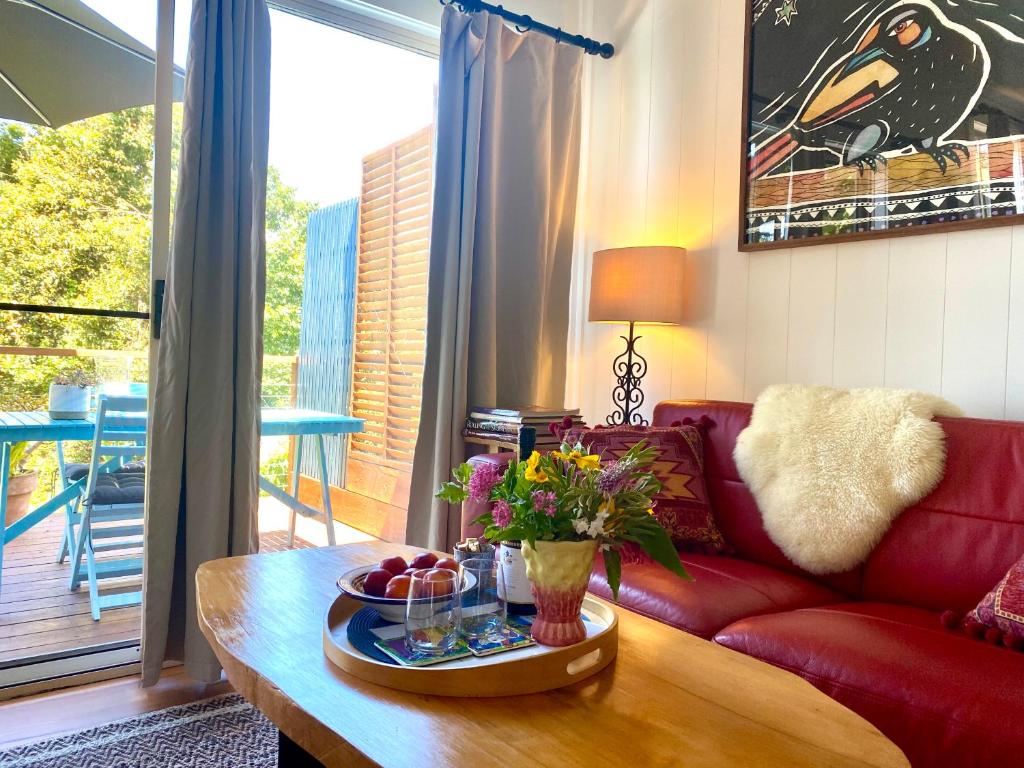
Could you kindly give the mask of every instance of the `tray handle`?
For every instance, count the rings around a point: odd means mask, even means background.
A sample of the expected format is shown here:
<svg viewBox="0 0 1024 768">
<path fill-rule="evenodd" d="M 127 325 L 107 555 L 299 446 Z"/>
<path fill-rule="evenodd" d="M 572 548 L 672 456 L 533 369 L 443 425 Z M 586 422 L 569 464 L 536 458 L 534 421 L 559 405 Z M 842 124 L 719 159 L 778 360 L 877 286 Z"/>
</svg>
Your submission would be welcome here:
<svg viewBox="0 0 1024 768">
<path fill-rule="evenodd" d="M 566 673 L 570 676 L 577 676 L 598 665 L 601 661 L 604 653 L 600 647 L 569 662 L 566 667 Z"/>
</svg>

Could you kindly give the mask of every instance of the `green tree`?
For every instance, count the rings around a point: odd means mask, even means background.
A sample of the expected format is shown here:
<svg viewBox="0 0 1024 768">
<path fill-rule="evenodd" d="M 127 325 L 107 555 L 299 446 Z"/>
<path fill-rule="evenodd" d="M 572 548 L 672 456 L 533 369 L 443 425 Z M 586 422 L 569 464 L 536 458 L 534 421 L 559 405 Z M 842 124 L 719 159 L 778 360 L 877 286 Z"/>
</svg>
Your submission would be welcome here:
<svg viewBox="0 0 1024 768">
<path fill-rule="evenodd" d="M 27 128 L 19 124 L 0 122 L 0 299 L 15 302 L 88 306 L 144 311 L 148 308 L 152 178 L 153 109 L 144 107 L 93 117 L 55 130 Z M 298 200 L 295 189 L 283 183 L 277 170 L 269 169 L 267 204 L 267 266 L 266 353 L 285 356 L 297 353 L 307 218 L 315 206 Z M 144 350 L 148 332 L 146 324 L 136 321 L 0 312 L 0 345 Z"/>
<path fill-rule="evenodd" d="M 5 300 L 52 304 L 77 304 L 144 311 L 148 301 L 148 253 L 150 216 L 152 109 L 135 108 L 93 118 L 55 130 L 28 130 L 10 123 L 0 128 L 0 153 L 7 167 L 0 179 L 0 293 Z M 98 318 L 69 319 L 60 316 L 2 314 L 0 327 L 5 343 L 22 346 L 77 346 L 118 349 L 143 347 L 147 333 L 140 323 L 114 323 Z"/>
<path fill-rule="evenodd" d="M 268 172 L 268 182 L 266 212 L 267 244 L 266 248 L 267 282 L 264 341 L 265 353 L 269 355 L 294 355 L 298 353 L 303 288 L 307 225 L 308 216 L 317 208 L 314 204 L 298 200 L 295 189 L 282 181 L 278 169 L 271 167 Z"/>
</svg>

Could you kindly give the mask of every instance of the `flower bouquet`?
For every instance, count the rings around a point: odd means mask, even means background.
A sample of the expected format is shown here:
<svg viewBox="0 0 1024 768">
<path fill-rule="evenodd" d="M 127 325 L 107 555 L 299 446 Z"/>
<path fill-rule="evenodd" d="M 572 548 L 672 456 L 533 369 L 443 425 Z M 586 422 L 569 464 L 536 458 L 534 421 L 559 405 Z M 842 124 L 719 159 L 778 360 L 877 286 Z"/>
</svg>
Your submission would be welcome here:
<svg viewBox="0 0 1024 768">
<path fill-rule="evenodd" d="M 437 497 L 456 504 L 469 499 L 492 503 L 491 510 L 476 521 L 485 526 L 485 536 L 492 541 L 523 541 L 523 554 L 537 609 L 532 635 L 544 645 L 570 645 L 585 638 L 585 628 L 579 614 L 597 550 L 601 550 L 610 587 L 616 600 L 620 583 L 623 549 L 639 548 L 653 560 L 683 578 L 690 579 L 667 532 L 653 515 L 654 497 L 662 487 L 650 468 L 658 453 L 641 441 L 619 459 L 602 466 L 599 458 L 580 445 L 563 444 L 560 449 L 543 455 L 535 451 L 526 461 L 511 461 L 504 473 L 492 464 L 462 465 L 453 471 L 454 481 L 443 484 Z"/>
</svg>

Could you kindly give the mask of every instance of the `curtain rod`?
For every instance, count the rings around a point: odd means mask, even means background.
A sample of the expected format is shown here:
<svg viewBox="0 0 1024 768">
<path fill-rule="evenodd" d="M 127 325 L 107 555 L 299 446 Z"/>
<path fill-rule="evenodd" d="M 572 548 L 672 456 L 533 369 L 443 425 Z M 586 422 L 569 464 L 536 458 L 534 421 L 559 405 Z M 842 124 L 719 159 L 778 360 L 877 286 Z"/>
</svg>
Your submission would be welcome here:
<svg viewBox="0 0 1024 768">
<path fill-rule="evenodd" d="M 441 5 L 453 5 L 463 12 L 470 13 L 485 11 L 499 16 L 513 24 L 518 32 L 535 31 L 553 37 L 558 42 L 570 44 L 582 48 L 587 54 L 598 55 L 607 60 L 614 55 L 615 49 L 611 43 L 602 43 L 582 35 L 566 33 L 561 29 L 537 21 L 528 15 L 515 13 L 507 10 L 501 5 L 493 5 L 482 0 L 440 0 Z"/>
</svg>

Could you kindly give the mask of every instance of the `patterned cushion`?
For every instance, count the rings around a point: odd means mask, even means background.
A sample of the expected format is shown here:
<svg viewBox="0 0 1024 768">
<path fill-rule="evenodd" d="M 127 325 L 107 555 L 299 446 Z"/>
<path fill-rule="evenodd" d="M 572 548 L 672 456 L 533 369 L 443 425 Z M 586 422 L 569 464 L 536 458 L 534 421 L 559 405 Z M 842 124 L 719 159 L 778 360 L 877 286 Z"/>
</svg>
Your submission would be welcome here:
<svg viewBox="0 0 1024 768">
<path fill-rule="evenodd" d="M 1008 569 L 1004 577 L 989 594 L 985 597 L 968 617 L 987 626 L 1001 630 L 1008 634 L 1024 638 L 1024 556 Z"/>
<path fill-rule="evenodd" d="M 678 548 L 714 552 L 721 551 L 726 545 L 715 523 L 709 501 L 703 474 L 704 458 L 703 443 L 700 431 L 697 427 L 687 425 L 668 427 L 612 427 L 570 431 L 566 438 L 571 442 L 579 441 L 601 457 L 603 461 L 613 461 L 625 454 L 632 446 L 643 440 L 661 452 L 651 469 L 662 484 L 662 490 L 656 498 L 655 515 L 669 533 Z"/>
</svg>

